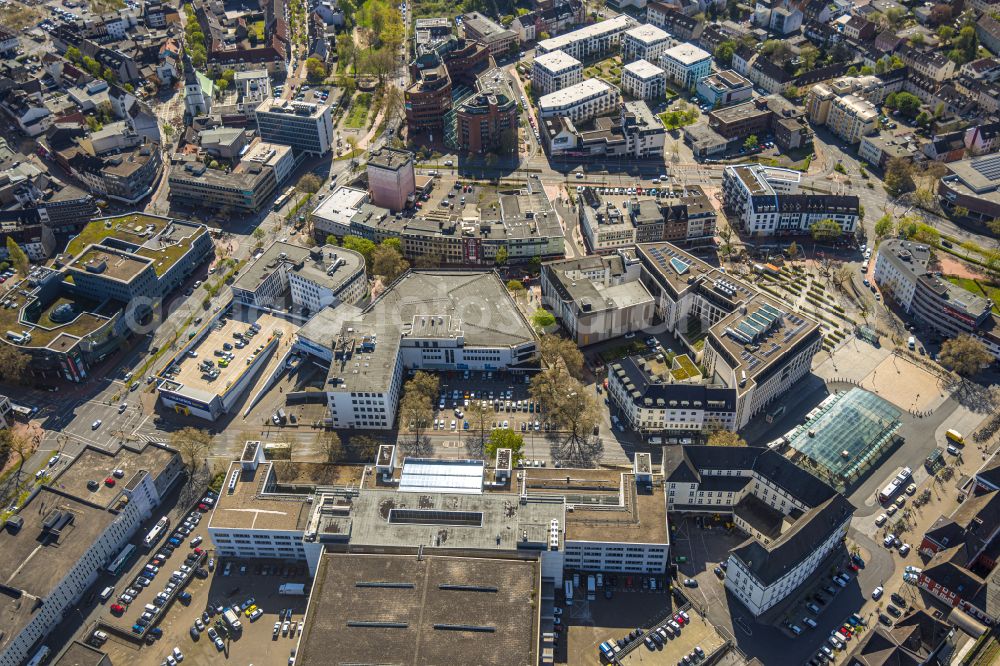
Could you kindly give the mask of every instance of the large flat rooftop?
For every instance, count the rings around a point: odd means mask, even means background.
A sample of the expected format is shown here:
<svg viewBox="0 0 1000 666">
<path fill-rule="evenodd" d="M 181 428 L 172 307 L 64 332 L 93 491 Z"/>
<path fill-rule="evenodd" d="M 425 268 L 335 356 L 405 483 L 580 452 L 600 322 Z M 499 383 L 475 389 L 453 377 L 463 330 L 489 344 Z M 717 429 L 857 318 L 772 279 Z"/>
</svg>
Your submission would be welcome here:
<svg viewBox="0 0 1000 666">
<path fill-rule="evenodd" d="M 141 449 L 123 447 L 113 454 L 101 449 L 86 447 L 58 477 L 55 482 L 61 490 L 93 503 L 110 508 L 124 487 L 138 474 L 148 472 L 156 476 L 169 465 L 174 456 L 174 452 L 156 445 L 149 444 Z M 88 481 L 96 481 L 99 485 L 96 491 L 87 488 Z M 110 487 L 103 482 L 108 478 L 115 478 L 115 485 Z M 121 470 L 122 474 L 118 479 L 113 474 L 115 470 Z"/>
<path fill-rule="evenodd" d="M 87 273 L 93 273 L 127 283 L 131 281 L 150 265 L 151 260 L 137 257 L 129 253 L 111 249 L 97 245 L 88 248 L 75 259 L 70 265 L 72 269 Z"/>
<path fill-rule="evenodd" d="M 93 244 L 99 244 L 110 238 L 133 247 L 130 251 L 139 256 L 153 260 L 157 276 L 161 276 L 190 250 L 195 240 L 207 231 L 207 227 L 198 223 L 138 213 L 122 216 L 96 219 L 69 241 L 65 253 L 74 257 Z"/>
<path fill-rule="evenodd" d="M 525 486 L 529 495 L 551 495 L 565 498 L 567 506 L 574 509 L 566 512 L 566 539 L 576 541 L 611 541 L 629 543 L 669 543 L 665 494 L 659 476 L 655 477 L 652 490 L 636 487 L 634 473 L 611 469 L 568 469 L 524 468 Z"/>
<path fill-rule="evenodd" d="M 262 463 L 254 470 L 242 471 L 240 462 L 232 462 L 226 474 L 226 481 L 209 521 L 209 529 L 245 529 L 302 531 L 314 506 L 304 500 L 318 486 L 360 486 L 363 467 L 355 466 L 275 461 Z M 264 492 L 268 482 L 281 485 L 282 493 Z M 228 482 L 234 472 L 239 474 L 232 493 L 228 492 Z"/>
<path fill-rule="evenodd" d="M 0 532 L 0 584 L 23 591 L 35 597 L 46 598 L 58 583 L 116 517 L 108 511 L 44 485 L 35 497 L 17 515 L 24 521 L 19 530 L 13 532 L 8 528 Z M 71 518 L 58 532 L 43 529 L 46 520 L 55 510 Z M 0 634 L 11 635 L 9 628 L 0 624 Z"/>
<path fill-rule="evenodd" d="M 334 663 L 435 665 L 450 663 L 506 666 L 538 663 L 539 604 L 529 603 L 540 591 L 540 568 L 536 561 L 434 556 L 326 553 L 319 564 L 296 662 L 305 666 Z"/>
<path fill-rule="evenodd" d="M 256 355 L 259 345 L 266 345 L 275 332 L 280 332 L 281 338 L 278 342 L 291 340 L 298 327 L 284 319 L 263 312 L 256 320 L 261 331 L 251 338 L 246 338 L 246 344 L 241 350 L 234 347 L 238 340 L 233 334 L 238 332 L 244 334 L 250 329 L 250 324 L 230 318 L 219 328 L 213 327 L 192 350 L 197 356 L 182 355 L 174 358 L 163 367 L 167 368 L 174 367 L 175 371 L 172 380 L 184 386 L 186 390 L 193 390 L 208 396 L 223 394 L 229 386 L 236 383 L 240 376 L 250 368 L 249 358 Z M 226 343 L 232 345 L 233 358 L 226 367 L 218 366 L 222 358 L 214 354 L 215 350 L 223 351 Z M 201 364 L 207 360 L 213 361 L 213 368 L 219 370 L 219 375 L 213 379 L 204 372 Z M 272 356 L 269 363 L 276 361 Z M 280 351 L 273 354 L 280 356 Z"/>
<path fill-rule="evenodd" d="M 243 269 L 233 286 L 248 291 L 255 291 L 267 277 L 284 265 L 290 273 L 295 273 L 308 280 L 326 287 L 335 292 L 363 266 L 365 260 L 361 255 L 351 250 L 331 245 L 314 248 L 309 248 L 286 242 L 276 241 L 269 246 L 263 254 Z"/>
</svg>

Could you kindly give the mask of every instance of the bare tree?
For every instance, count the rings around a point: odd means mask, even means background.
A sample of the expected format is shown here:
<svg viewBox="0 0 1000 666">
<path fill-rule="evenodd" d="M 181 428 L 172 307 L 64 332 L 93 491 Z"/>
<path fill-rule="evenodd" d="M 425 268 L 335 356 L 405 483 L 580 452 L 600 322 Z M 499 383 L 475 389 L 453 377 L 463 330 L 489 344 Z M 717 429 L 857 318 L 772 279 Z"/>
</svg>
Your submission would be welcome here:
<svg viewBox="0 0 1000 666">
<path fill-rule="evenodd" d="M 326 462 L 336 462 L 342 459 L 343 455 L 343 446 L 340 438 L 336 431 L 330 430 L 324 430 L 317 433 L 317 446 L 323 454 Z"/>
<path fill-rule="evenodd" d="M 465 418 L 470 424 L 469 436 L 466 440 L 466 447 L 471 457 L 476 458 L 482 457 L 485 452 L 485 445 L 490 429 L 490 411 L 477 401 L 472 401 L 465 413 Z"/>
<path fill-rule="evenodd" d="M 212 442 L 212 435 L 206 430 L 190 427 L 186 427 L 172 433 L 170 442 L 172 447 L 179 452 L 184 462 L 191 472 L 194 472 L 199 461 L 203 459 Z"/>
<path fill-rule="evenodd" d="M 350 448 L 358 458 L 364 461 L 374 460 L 380 444 L 379 440 L 367 435 L 358 435 L 350 439 L 349 444 Z"/>
</svg>

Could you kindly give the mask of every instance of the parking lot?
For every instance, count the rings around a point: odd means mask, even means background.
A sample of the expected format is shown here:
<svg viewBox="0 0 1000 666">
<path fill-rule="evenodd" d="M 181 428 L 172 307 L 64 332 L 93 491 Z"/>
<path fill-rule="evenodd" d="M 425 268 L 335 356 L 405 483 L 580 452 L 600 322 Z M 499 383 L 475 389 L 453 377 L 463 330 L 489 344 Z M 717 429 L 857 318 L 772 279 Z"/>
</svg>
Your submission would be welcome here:
<svg viewBox="0 0 1000 666">
<path fill-rule="evenodd" d="M 525 381 L 531 375 L 513 375 L 509 373 L 473 371 L 461 374 L 455 373 L 441 382 L 433 429 L 470 432 L 478 429 L 478 423 L 469 421 L 466 411 L 473 402 L 477 402 L 488 411 L 488 425 L 489 429 L 506 427 L 521 432 L 545 432 L 547 428 L 542 417 L 540 407 L 530 399 L 529 386 Z"/>
<path fill-rule="evenodd" d="M 237 663 L 285 664 L 296 644 L 307 601 L 307 596 L 283 596 L 277 591 L 283 583 L 303 583 L 307 591 L 310 583 L 305 564 L 257 560 L 250 562 L 215 560 L 207 536 L 207 518 L 203 518 L 172 553 L 165 553 L 166 538 L 160 540 L 149 553 L 143 553 L 127 575 L 121 577 L 113 596 L 104 606 L 102 620 L 127 628 L 138 618 L 166 584 L 170 571 L 178 568 L 193 549 L 198 537 L 202 537 L 205 569 L 211 564 L 212 570 L 206 578 L 192 577 L 183 590 L 192 596 L 187 603 L 176 599 L 166 605 L 155 629 L 162 634 L 157 640 L 149 639 L 141 647 L 112 635 L 102 648 L 110 655 L 113 663 L 130 663 L 140 666 L 161 664 L 176 646 L 185 658 L 196 664 L 233 660 Z M 134 586 L 134 580 L 159 552 L 170 555 L 147 588 Z M 242 631 L 228 634 L 218 609 L 238 607 Z M 138 592 L 131 604 L 124 604 L 119 595 L 127 591 L 128 585 Z M 110 609 L 115 602 L 126 607 L 125 613 L 116 614 Z M 253 605 L 262 611 L 251 619 L 245 610 Z M 209 627 L 221 640 L 221 650 L 209 634 Z M 276 633 L 274 627 L 282 610 L 283 618 Z M 177 526 L 172 526 L 166 537 L 172 536 Z M 194 628 L 197 622 L 201 622 L 203 629 Z"/>
</svg>

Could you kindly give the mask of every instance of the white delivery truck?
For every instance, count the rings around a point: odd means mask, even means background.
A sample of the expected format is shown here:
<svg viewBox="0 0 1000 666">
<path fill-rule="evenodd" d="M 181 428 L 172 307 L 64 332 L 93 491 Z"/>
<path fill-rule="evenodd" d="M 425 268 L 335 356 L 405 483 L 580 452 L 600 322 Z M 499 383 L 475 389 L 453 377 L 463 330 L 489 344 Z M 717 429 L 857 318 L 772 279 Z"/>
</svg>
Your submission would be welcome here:
<svg viewBox="0 0 1000 666">
<path fill-rule="evenodd" d="M 241 631 L 242 627 L 241 623 L 236 613 L 231 608 L 224 610 L 223 617 L 230 630 L 237 632 Z"/>
<path fill-rule="evenodd" d="M 279 586 L 278 591 L 279 595 L 292 596 L 302 596 L 306 594 L 305 585 L 301 583 L 287 583 Z"/>
<path fill-rule="evenodd" d="M 587 600 L 592 601 L 596 599 L 596 583 L 594 575 L 589 575 L 587 581 Z"/>
</svg>

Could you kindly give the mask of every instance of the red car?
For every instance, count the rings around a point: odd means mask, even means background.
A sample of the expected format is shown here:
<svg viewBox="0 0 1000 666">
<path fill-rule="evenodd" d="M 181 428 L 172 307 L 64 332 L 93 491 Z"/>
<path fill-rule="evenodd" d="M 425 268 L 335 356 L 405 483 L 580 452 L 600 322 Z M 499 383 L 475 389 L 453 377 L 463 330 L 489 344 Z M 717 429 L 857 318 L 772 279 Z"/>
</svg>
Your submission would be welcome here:
<svg viewBox="0 0 1000 666">
<path fill-rule="evenodd" d="M 851 563 L 849 566 L 849 567 L 852 571 L 857 572 L 859 571 L 859 568 L 857 564 Z"/>
<path fill-rule="evenodd" d="M 198 509 L 203 512 L 207 512 L 208 510 L 208 506 L 203 503 L 198 504 Z"/>
<path fill-rule="evenodd" d="M 112 477 L 107 477 L 104 482 L 106 486 L 110 487 L 114 487 L 116 483 L 116 480 Z"/>
<path fill-rule="evenodd" d="M 684 618 L 680 615 L 679 614 L 674 616 L 674 621 L 683 626 L 685 622 Z"/>
<path fill-rule="evenodd" d="M 203 553 L 203 549 L 199 548 L 201 547 L 197 547 L 193 549 L 193 552 L 198 555 L 200 555 Z"/>
<path fill-rule="evenodd" d="M 117 615 L 121 615 L 125 612 L 125 608 L 119 604 L 113 604 L 110 608 L 111 612 Z"/>
</svg>

